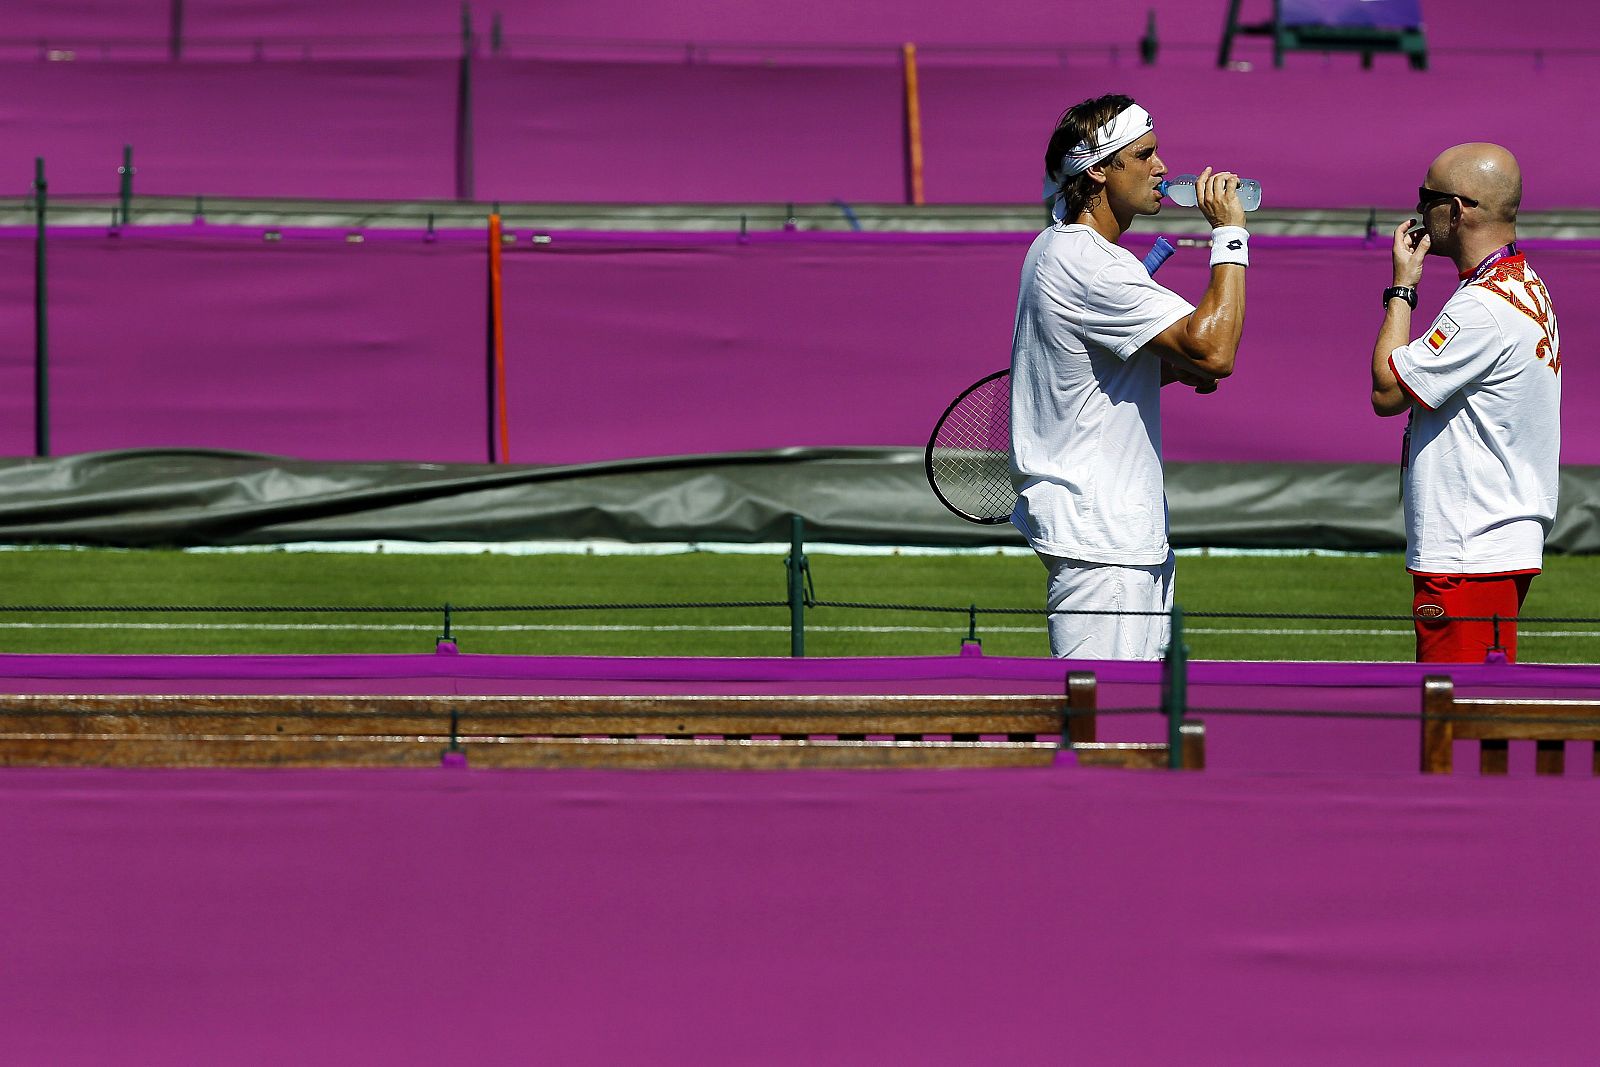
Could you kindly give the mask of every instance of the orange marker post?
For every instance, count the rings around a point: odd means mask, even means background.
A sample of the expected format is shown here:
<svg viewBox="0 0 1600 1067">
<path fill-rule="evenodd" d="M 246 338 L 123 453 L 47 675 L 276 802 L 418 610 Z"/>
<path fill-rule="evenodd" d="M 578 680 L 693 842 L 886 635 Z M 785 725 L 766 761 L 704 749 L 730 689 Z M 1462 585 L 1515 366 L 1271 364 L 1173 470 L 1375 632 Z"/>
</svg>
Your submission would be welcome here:
<svg viewBox="0 0 1600 1067">
<path fill-rule="evenodd" d="M 488 227 L 489 243 L 489 317 L 488 342 L 491 373 L 491 406 L 493 422 L 490 444 L 491 462 L 509 463 L 509 441 L 505 376 L 502 267 L 503 243 L 501 219 L 498 214 L 490 214 Z"/>
<path fill-rule="evenodd" d="M 920 107 L 917 72 L 916 45 L 908 42 L 902 45 L 905 120 L 906 128 L 906 171 L 908 203 L 919 206 L 924 204 L 923 183 L 923 150 L 920 123 Z"/>
</svg>

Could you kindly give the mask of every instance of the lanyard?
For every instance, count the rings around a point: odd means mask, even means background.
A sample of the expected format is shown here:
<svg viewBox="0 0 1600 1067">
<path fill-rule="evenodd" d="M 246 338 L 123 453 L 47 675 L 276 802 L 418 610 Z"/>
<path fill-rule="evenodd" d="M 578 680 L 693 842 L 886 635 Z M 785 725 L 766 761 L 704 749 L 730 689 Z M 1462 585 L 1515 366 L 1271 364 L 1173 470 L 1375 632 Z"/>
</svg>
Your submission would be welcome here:
<svg viewBox="0 0 1600 1067">
<path fill-rule="evenodd" d="M 1517 254 L 1516 245 L 1514 241 L 1500 247 L 1486 257 L 1469 273 L 1462 273 L 1460 285 L 1464 286 L 1475 282 L 1493 266 L 1500 261 Z"/>
</svg>

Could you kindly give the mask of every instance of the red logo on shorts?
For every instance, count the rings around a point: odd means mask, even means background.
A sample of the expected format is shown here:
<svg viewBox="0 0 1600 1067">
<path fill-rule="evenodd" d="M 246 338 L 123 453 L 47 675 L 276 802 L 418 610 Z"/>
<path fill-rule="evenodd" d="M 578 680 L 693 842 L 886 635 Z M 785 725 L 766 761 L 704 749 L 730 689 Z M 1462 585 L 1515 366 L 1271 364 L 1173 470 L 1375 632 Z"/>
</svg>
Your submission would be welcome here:
<svg viewBox="0 0 1600 1067">
<path fill-rule="evenodd" d="M 1442 605 L 1431 603 L 1417 605 L 1415 612 L 1417 618 L 1425 620 L 1435 620 L 1443 617 L 1446 613 Z"/>
</svg>

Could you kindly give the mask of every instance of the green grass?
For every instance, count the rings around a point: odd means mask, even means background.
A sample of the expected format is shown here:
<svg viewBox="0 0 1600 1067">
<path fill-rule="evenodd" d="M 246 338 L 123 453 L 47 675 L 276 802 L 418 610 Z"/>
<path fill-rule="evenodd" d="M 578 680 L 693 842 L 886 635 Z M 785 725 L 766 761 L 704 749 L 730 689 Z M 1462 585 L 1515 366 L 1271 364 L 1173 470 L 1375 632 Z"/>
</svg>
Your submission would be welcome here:
<svg viewBox="0 0 1600 1067">
<path fill-rule="evenodd" d="M 0 604 L 331 606 L 419 605 L 430 609 L 413 614 L 0 613 L 0 650 L 9 652 L 182 653 L 426 652 L 443 627 L 439 605 L 584 604 L 785 600 L 785 572 L 781 556 L 696 553 L 661 556 L 547 555 L 429 555 L 269 552 L 236 554 L 42 549 L 0 552 Z M 1191 655 L 1201 659 L 1410 659 L 1410 582 L 1398 557 L 1188 556 L 1179 559 L 1178 600 L 1188 613 L 1392 614 L 1391 621 L 1333 622 L 1191 618 L 1187 629 Z M 494 613 L 454 611 L 453 628 L 464 652 L 523 654 L 786 656 L 790 650 L 787 607 Z M 1037 609 L 1042 603 L 1044 570 L 1031 556 L 841 556 L 816 553 L 809 557 L 818 600 L 961 607 Z M 806 612 L 806 652 L 812 656 L 953 654 L 966 631 L 966 614 L 815 607 Z M 1532 589 L 1527 617 L 1591 615 L 1600 558 L 1552 557 Z M 1523 624 L 1521 657 L 1524 662 L 1600 662 L 1600 626 Z M 987 655 L 1047 655 L 1041 615 L 979 615 L 978 630 Z"/>
</svg>

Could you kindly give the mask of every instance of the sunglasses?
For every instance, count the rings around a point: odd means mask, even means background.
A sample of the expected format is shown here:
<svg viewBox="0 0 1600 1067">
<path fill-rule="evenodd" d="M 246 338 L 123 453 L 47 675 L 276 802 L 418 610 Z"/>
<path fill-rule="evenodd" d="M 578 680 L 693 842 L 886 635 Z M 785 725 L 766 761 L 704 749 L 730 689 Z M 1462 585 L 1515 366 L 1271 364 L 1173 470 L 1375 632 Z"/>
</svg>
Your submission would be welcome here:
<svg viewBox="0 0 1600 1067">
<path fill-rule="evenodd" d="M 1452 193 L 1434 190 L 1421 185 L 1418 189 L 1418 202 L 1415 208 L 1418 214 L 1425 212 L 1428 205 L 1442 200 L 1457 199 L 1467 206 L 1476 207 L 1480 205 L 1478 200 Z"/>
</svg>

